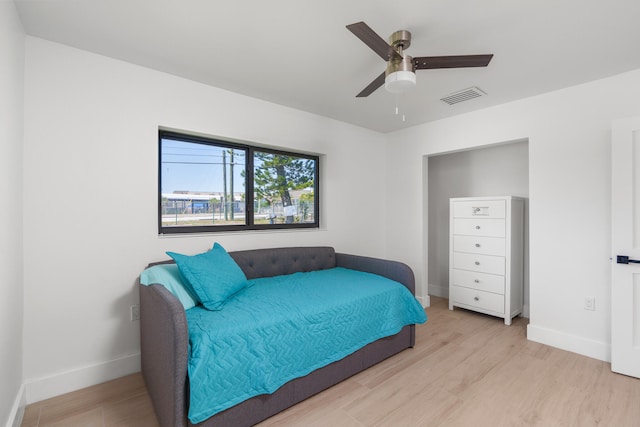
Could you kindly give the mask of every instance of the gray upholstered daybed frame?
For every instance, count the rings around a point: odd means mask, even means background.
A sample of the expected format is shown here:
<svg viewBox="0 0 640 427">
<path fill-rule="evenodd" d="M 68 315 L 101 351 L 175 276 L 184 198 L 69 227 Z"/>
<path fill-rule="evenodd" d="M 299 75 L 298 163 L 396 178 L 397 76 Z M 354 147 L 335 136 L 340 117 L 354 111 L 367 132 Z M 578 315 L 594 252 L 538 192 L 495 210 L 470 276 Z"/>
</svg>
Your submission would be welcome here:
<svg viewBox="0 0 640 427">
<path fill-rule="evenodd" d="M 186 418 L 189 396 L 187 372 L 188 336 L 185 312 L 181 303 L 161 285 L 139 286 L 140 295 L 141 359 L 143 376 L 159 422 L 162 427 L 180 427 L 193 425 Z M 274 393 L 256 396 L 211 417 L 196 426 L 248 426 L 253 425 L 407 348 L 413 347 L 415 342 L 415 325 L 404 326 L 398 334 L 375 341 L 343 359 L 315 371 L 306 376 L 289 381 Z M 341 267 L 374 273 L 400 282 L 415 295 L 415 280 L 412 270 L 405 264 L 393 261 L 336 253 L 332 247 L 299 247 L 291 248 L 263 249 L 229 252 L 249 279 L 337 267 Z"/>
</svg>

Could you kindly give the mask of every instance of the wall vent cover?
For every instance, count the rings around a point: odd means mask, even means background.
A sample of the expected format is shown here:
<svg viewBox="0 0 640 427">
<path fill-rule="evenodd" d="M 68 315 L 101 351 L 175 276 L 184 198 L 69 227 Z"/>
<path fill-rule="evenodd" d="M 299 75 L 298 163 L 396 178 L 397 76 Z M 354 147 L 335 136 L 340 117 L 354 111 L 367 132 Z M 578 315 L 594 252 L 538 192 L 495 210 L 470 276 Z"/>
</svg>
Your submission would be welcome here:
<svg viewBox="0 0 640 427">
<path fill-rule="evenodd" d="M 472 87 L 458 91 L 440 99 L 442 101 L 450 105 L 452 105 L 486 95 L 486 93 L 477 87 Z"/>
</svg>

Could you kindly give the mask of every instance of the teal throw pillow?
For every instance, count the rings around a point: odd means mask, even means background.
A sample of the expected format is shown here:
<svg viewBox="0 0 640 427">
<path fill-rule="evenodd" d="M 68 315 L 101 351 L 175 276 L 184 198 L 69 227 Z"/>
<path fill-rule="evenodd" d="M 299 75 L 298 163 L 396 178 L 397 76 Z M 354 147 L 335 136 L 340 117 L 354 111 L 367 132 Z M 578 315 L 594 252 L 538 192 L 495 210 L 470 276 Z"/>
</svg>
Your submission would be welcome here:
<svg viewBox="0 0 640 427">
<path fill-rule="evenodd" d="M 162 264 L 150 267 L 144 270 L 140 276 L 140 284 L 145 285 L 160 284 L 172 293 L 182 304 L 185 310 L 189 309 L 195 306 L 198 302 L 197 298 L 188 284 L 184 282 L 182 277 L 176 264 Z"/>
<path fill-rule="evenodd" d="M 216 242 L 211 250 L 201 254 L 191 256 L 170 252 L 166 253 L 175 260 L 181 274 L 191 287 L 204 307 L 210 310 L 221 310 L 227 299 L 246 287 L 248 283 L 245 274 L 221 245 Z"/>
</svg>

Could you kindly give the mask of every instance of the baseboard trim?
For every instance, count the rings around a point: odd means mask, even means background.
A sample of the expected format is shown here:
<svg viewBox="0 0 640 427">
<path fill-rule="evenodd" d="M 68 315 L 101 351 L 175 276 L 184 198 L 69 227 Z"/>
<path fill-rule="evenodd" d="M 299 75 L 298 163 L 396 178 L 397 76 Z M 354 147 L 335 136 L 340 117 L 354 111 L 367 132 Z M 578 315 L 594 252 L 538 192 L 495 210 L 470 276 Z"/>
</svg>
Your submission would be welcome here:
<svg viewBox="0 0 640 427">
<path fill-rule="evenodd" d="M 416 298 L 423 308 L 426 308 L 430 306 L 430 296 L 428 295 L 424 296 L 416 296 Z"/>
<path fill-rule="evenodd" d="M 429 291 L 429 295 L 431 295 L 439 297 L 448 299 L 449 297 L 449 290 L 448 286 L 444 286 L 436 285 L 429 284 L 428 287 Z"/>
<path fill-rule="evenodd" d="M 527 339 L 561 349 L 603 361 L 607 362 L 611 362 L 611 349 L 610 344 L 593 340 L 538 326 L 530 324 L 527 327 Z"/>
<path fill-rule="evenodd" d="M 136 353 L 105 362 L 74 369 L 69 371 L 36 379 L 27 380 L 25 384 L 26 390 L 26 404 L 32 403 L 108 381 L 140 371 L 140 353 Z"/>
<path fill-rule="evenodd" d="M 14 401 L 6 426 L 9 427 L 20 427 L 22 423 L 24 415 L 26 404 L 26 397 L 25 386 L 26 385 L 22 384 L 19 389 L 18 393 Z"/>
</svg>

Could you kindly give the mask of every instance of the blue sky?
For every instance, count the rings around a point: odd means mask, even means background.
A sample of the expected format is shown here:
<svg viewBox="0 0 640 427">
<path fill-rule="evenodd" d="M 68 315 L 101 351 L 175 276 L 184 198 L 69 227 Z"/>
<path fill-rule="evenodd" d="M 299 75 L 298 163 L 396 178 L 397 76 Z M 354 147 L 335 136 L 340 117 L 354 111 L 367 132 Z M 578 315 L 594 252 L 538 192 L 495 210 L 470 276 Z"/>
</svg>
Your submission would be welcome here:
<svg viewBox="0 0 640 427">
<path fill-rule="evenodd" d="M 162 173 L 162 193 L 171 193 L 175 191 L 218 192 L 223 192 L 223 151 L 227 151 L 226 155 L 227 173 L 227 191 L 230 191 L 230 158 L 229 149 L 226 148 L 162 138 L 162 157 L 161 161 Z M 244 180 L 241 174 L 245 167 L 245 151 L 234 149 L 234 192 L 241 192 L 245 191 Z"/>
</svg>

